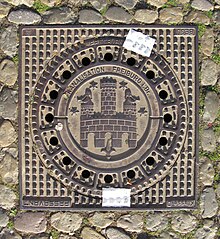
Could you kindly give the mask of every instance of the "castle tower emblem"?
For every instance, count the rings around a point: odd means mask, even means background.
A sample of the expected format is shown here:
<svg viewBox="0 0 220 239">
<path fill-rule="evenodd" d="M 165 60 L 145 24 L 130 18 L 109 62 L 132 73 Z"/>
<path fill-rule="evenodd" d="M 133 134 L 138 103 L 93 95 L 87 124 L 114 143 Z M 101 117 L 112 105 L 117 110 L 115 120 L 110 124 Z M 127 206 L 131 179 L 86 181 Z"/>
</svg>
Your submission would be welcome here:
<svg viewBox="0 0 220 239">
<path fill-rule="evenodd" d="M 116 95 L 117 87 L 117 81 L 112 77 L 103 77 L 100 81 L 99 87 L 100 93 L 101 108 L 101 112 L 95 112 L 92 92 L 90 88 L 85 88 L 85 93 L 77 98 L 81 105 L 80 126 L 80 146 L 87 148 L 90 143 L 89 140 L 89 134 L 93 135 L 94 148 L 100 148 L 100 152 L 104 152 L 109 159 L 113 152 L 117 152 L 117 150 L 123 146 L 123 140 L 128 144 L 129 149 L 136 148 L 137 144 L 137 126 L 136 117 L 137 109 L 136 102 L 140 100 L 139 96 L 133 95 L 130 88 L 126 88 L 123 92 L 124 93 L 123 102 L 123 111 L 118 113 L 116 109 L 117 93 Z"/>
</svg>

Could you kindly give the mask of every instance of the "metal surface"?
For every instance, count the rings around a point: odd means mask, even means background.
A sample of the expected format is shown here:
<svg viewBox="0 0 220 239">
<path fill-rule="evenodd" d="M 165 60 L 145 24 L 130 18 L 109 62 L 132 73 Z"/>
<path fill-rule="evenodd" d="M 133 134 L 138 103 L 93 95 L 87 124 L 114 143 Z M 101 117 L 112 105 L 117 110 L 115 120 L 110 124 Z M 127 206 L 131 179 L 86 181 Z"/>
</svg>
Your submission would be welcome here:
<svg viewBox="0 0 220 239">
<path fill-rule="evenodd" d="M 131 209 L 160 209 L 196 208 L 196 162 L 198 143 L 198 112 L 197 107 L 198 87 L 196 66 L 197 32 L 195 27 L 147 26 L 59 26 L 30 26 L 21 28 L 20 47 L 20 120 L 19 124 L 20 150 L 20 197 L 21 207 L 25 209 L 42 209 L 73 210 L 90 208 L 98 210 L 109 209 L 102 207 L 102 189 L 107 187 L 126 188 L 131 189 Z M 156 39 L 156 43 L 150 57 L 144 57 L 121 47 L 130 28 L 138 30 Z"/>
</svg>

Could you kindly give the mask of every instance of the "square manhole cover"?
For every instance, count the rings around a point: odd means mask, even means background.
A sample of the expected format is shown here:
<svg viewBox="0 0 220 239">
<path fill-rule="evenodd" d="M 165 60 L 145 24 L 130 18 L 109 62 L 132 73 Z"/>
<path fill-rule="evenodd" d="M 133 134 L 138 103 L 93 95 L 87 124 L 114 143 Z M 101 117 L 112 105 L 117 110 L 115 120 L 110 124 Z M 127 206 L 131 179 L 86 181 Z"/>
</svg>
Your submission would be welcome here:
<svg viewBox="0 0 220 239">
<path fill-rule="evenodd" d="M 20 186 L 21 207 L 25 209 L 55 209 L 59 210 L 96 209 L 163 209 L 196 208 L 196 162 L 198 143 L 198 117 L 197 44 L 197 31 L 195 27 L 127 26 L 32 26 L 22 28 L 20 40 L 20 120 L 19 124 L 20 150 Z M 132 28 L 154 38 L 156 42 L 150 56 L 145 57 L 122 47 L 128 32 Z"/>
</svg>

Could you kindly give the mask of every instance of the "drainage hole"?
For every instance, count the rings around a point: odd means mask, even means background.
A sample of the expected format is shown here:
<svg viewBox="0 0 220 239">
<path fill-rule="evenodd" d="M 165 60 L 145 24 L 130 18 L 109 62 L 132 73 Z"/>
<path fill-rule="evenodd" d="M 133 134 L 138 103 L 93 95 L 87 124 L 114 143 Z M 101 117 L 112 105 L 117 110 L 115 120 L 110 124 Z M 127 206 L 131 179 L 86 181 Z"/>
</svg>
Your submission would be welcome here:
<svg viewBox="0 0 220 239">
<path fill-rule="evenodd" d="M 136 60 L 132 57 L 127 59 L 127 64 L 130 66 L 134 66 L 136 62 Z"/>
<path fill-rule="evenodd" d="M 50 98 L 54 100 L 55 99 L 57 99 L 58 95 L 58 91 L 54 90 L 53 90 L 51 91 L 50 92 Z"/>
<path fill-rule="evenodd" d="M 54 118 L 53 114 L 49 113 L 47 115 L 46 113 L 45 120 L 50 123 L 54 120 Z"/>
<path fill-rule="evenodd" d="M 135 177 L 135 173 L 134 170 L 130 170 L 127 172 L 127 176 L 129 179 L 133 179 Z"/>
<path fill-rule="evenodd" d="M 162 89 L 159 93 L 159 97 L 162 99 L 166 99 L 168 96 L 168 95 L 167 91 L 163 90 Z"/>
<path fill-rule="evenodd" d="M 66 78 L 66 80 L 71 78 L 71 74 L 72 75 L 70 71 L 66 70 L 65 70 L 62 75 L 65 80 Z"/>
<path fill-rule="evenodd" d="M 166 137 L 161 137 L 159 140 L 159 144 L 162 146 L 166 145 L 168 142 Z"/>
<path fill-rule="evenodd" d="M 156 76 L 155 75 L 154 71 L 150 71 L 152 70 L 146 72 L 146 76 L 148 79 L 152 79 Z"/>
<path fill-rule="evenodd" d="M 88 66 L 91 62 L 91 61 L 88 57 L 84 57 L 82 60 L 82 64 L 85 66 Z"/>
<path fill-rule="evenodd" d="M 54 146 L 58 145 L 58 141 L 57 137 L 51 137 L 50 140 L 50 144 Z"/>
<path fill-rule="evenodd" d="M 82 177 L 85 178 L 89 178 L 90 176 L 90 172 L 87 170 L 83 170 L 82 173 Z"/>
<path fill-rule="evenodd" d="M 164 120 L 167 124 L 168 123 L 172 121 L 172 115 L 168 113 L 164 115 Z"/>
<path fill-rule="evenodd" d="M 63 164 L 66 165 L 66 166 L 71 164 L 71 159 L 67 156 L 66 155 L 63 159 Z"/>
<path fill-rule="evenodd" d="M 104 177 L 104 181 L 107 183 L 111 183 L 113 179 L 111 175 L 107 175 Z"/>
<path fill-rule="evenodd" d="M 148 157 L 146 160 L 147 165 L 152 166 L 155 162 L 154 158 L 152 157 Z"/>
<path fill-rule="evenodd" d="M 113 57 L 114 56 L 110 53 L 106 53 L 104 56 L 104 59 L 107 61 L 112 61 Z"/>
</svg>

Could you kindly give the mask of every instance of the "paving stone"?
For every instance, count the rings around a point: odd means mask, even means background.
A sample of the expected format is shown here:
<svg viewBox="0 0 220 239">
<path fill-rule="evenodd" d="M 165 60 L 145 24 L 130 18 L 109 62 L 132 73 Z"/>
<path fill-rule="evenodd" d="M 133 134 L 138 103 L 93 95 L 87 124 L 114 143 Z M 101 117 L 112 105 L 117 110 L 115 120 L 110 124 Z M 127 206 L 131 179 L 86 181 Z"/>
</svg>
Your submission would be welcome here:
<svg viewBox="0 0 220 239">
<path fill-rule="evenodd" d="M 137 239 L 155 239 L 155 237 L 150 235 L 151 234 L 145 233 L 147 232 L 143 232 L 138 234 L 137 233 L 137 238 L 135 237 Z"/>
<path fill-rule="evenodd" d="M 172 7 L 174 8 L 165 8 L 161 10 L 160 10 L 159 14 L 159 18 L 162 23 L 173 23 L 177 24 L 182 22 L 183 20 L 183 12 L 181 8 L 177 7 Z"/>
<path fill-rule="evenodd" d="M 60 234 L 59 237 L 59 239 L 78 239 L 76 237 L 63 234 Z M 50 239 L 51 239 L 51 238 L 50 237 Z"/>
<path fill-rule="evenodd" d="M 214 48 L 214 36 L 213 29 L 211 28 L 207 28 L 204 34 L 201 39 L 201 45 L 202 53 L 206 55 L 207 56 L 211 56 L 212 53 Z"/>
<path fill-rule="evenodd" d="M 115 0 L 116 3 L 121 6 L 125 8 L 126 9 L 130 9 L 135 8 L 133 7 L 137 4 L 138 0 Z"/>
<path fill-rule="evenodd" d="M 100 11 L 101 10 L 107 7 L 108 4 L 108 0 L 90 0 L 91 5 L 96 9 Z"/>
<path fill-rule="evenodd" d="M 205 218 L 210 218 L 216 215 L 216 214 L 218 210 L 218 204 L 217 202 L 215 193 L 213 188 L 212 187 L 208 187 L 204 189 L 201 195 L 201 205 L 200 203 L 202 213 L 202 217 Z"/>
<path fill-rule="evenodd" d="M 220 25 L 220 11 L 218 10 L 219 11 L 215 11 L 213 15 L 214 21 L 217 25 Z"/>
<path fill-rule="evenodd" d="M 220 172 L 220 162 L 218 160 L 216 166 L 216 170 L 219 174 Z"/>
<path fill-rule="evenodd" d="M 0 93 L 4 87 L 4 85 L 0 80 Z"/>
<path fill-rule="evenodd" d="M 179 235 L 174 234 L 176 233 L 170 232 L 163 232 L 159 235 L 158 239 L 180 239 L 179 236 Z"/>
<path fill-rule="evenodd" d="M 195 234 L 195 236 L 194 234 L 195 239 L 214 239 L 216 235 L 217 229 L 217 228 L 213 223 L 213 221 L 209 220 L 205 220 L 203 221 L 204 225 L 203 227 L 198 229 Z"/>
<path fill-rule="evenodd" d="M 5 155 L 7 153 L 11 155 L 12 157 L 17 159 L 18 157 L 18 148 L 3 148 L 2 151 L 4 154 Z"/>
<path fill-rule="evenodd" d="M 104 237 L 100 234 L 96 232 L 96 231 L 91 228 L 87 227 L 84 227 L 81 233 L 81 235 L 82 239 L 92 239 L 90 238 L 95 239 L 105 239 L 105 237 Z"/>
<path fill-rule="evenodd" d="M 117 227 L 120 227 L 126 230 L 126 231 L 133 232 L 141 232 L 141 231 L 143 227 L 143 216 L 141 215 L 136 214 L 132 215 L 128 214 L 120 217 L 117 222 Z"/>
<path fill-rule="evenodd" d="M 220 184 L 218 184 L 216 190 L 216 194 L 217 198 L 219 198 L 220 200 Z"/>
<path fill-rule="evenodd" d="M 17 233 L 12 230 L 10 230 L 7 228 L 6 228 L 2 230 L 0 234 L 0 238 L 3 239 L 22 239 L 22 237 Z"/>
<path fill-rule="evenodd" d="M 216 140 L 214 132 L 212 128 L 207 129 L 203 130 L 203 132 L 201 140 L 203 150 L 211 152 L 215 151 L 216 145 Z"/>
<path fill-rule="evenodd" d="M 25 5 L 30 7 L 33 6 L 35 0 L 7 0 L 7 2 L 12 4 L 16 6 L 21 5 Z"/>
<path fill-rule="evenodd" d="M 7 184 L 17 184 L 18 182 L 18 163 L 10 154 L 6 154 L 3 158 L 2 160 L 0 156 L 0 176 L 3 182 Z"/>
<path fill-rule="evenodd" d="M 53 227 L 59 231 L 66 233 L 72 233 L 80 228 L 83 219 L 81 215 L 76 213 L 71 213 L 67 212 L 63 213 L 62 212 L 58 212 L 58 213 L 52 215 L 51 218 L 51 223 L 52 227 Z"/>
<path fill-rule="evenodd" d="M 17 70 L 17 68 L 14 62 L 10 60 L 6 59 L 4 59 L 0 64 L 0 81 L 7 86 L 13 86 L 17 80 L 18 75 Z"/>
<path fill-rule="evenodd" d="M 187 23 L 202 24 L 209 25 L 210 23 L 210 18 L 206 15 L 205 14 L 205 13 L 198 11 L 191 11 L 185 18 L 185 22 Z"/>
<path fill-rule="evenodd" d="M 107 228 L 106 233 L 108 239 L 131 239 L 130 236 L 129 236 L 124 232 L 121 230 L 116 228 L 110 227 L 111 228 Z"/>
<path fill-rule="evenodd" d="M 21 5 L 25 5 L 29 7 L 32 7 L 35 1 L 36 0 L 7 0 L 7 2 L 11 3 L 13 5 L 17 6 Z"/>
<path fill-rule="evenodd" d="M 18 24 L 33 24 L 41 22 L 41 16 L 38 14 L 29 10 L 24 9 L 21 9 L 17 10 L 11 11 L 9 15 L 8 16 L 8 20 L 11 22 Z"/>
<path fill-rule="evenodd" d="M 0 230 L 4 227 L 6 227 L 9 221 L 9 218 L 6 213 L 4 213 L 0 208 Z"/>
<path fill-rule="evenodd" d="M 43 22 L 47 24 L 60 24 L 75 23 L 77 18 L 76 14 L 73 12 L 71 8 L 67 7 L 59 7 L 61 8 L 56 8 L 49 10 L 44 13 L 42 17 L 43 17 Z"/>
<path fill-rule="evenodd" d="M 1 1 L 0 4 L 0 19 L 6 17 L 7 16 L 9 11 L 10 11 L 11 6 L 5 1 L 6 2 Z"/>
<path fill-rule="evenodd" d="M 17 28 L 14 26 L 9 26 L 1 33 L 0 38 L 0 50 L 1 48 L 3 52 L 11 57 L 16 55 L 17 51 L 18 40 L 17 33 Z"/>
<path fill-rule="evenodd" d="M 218 112 L 219 111 L 215 110 L 219 108 L 219 96 L 214 92 L 210 91 L 206 93 L 205 102 L 204 111 L 203 120 L 206 122 L 214 122 L 217 116 Z"/>
<path fill-rule="evenodd" d="M 199 10 L 204 11 L 208 11 L 213 10 L 214 6 L 207 0 L 193 0 L 191 6 L 196 9 Z"/>
<path fill-rule="evenodd" d="M 86 5 L 91 1 L 87 0 L 68 0 L 68 4 L 73 6 L 74 7 L 80 7 Z"/>
<path fill-rule="evenodd" d="M 105 15 L 105 17 L 109 20 L 116 22 L 125 23 L 130 23 L 132 18 L 132 16 L 127 12 L 123 9 L 119 7 L 110 7 L 107 11 Z"/>
<path fill-rule="evenodd" d="M 197 224 L 197 222 L 196 217 L 193 216 L 187 213 L 179 213 L 174 215 L 173 216 L 173 220 L 172 218 L 171 225 L 172 229 L 180 233 L 186 234 L 192 231 L 196 228 Z"/>
<path fill-rule="evenodd" d="M 212 163 L 209 159 L 205 157 L 206 158 L 201 158 L 199 164 L 200 162 L 200 166 L 199 175 L 200 183 L 204 186 L 211 186 L 213 182 L 215 173 L 215 171 L 213 167 Z"/>
<path fill-rule="evenodd" d="M 34 233 L 32 234 L 42 233 L 46 231 L 47 227 L 47 221 L 44 213 L 38 212 L 27 212 L 25 213 L 19 213 L 16 217 L 14 222 L 14 226 L 16 230 L 25 233 Z"/>
<path fill-rule="evenodd" d="M 203 228 L 205 227 L 201 228 L 199 228 L 196 232 L 194 236 L 196 236 L 193 238 L 198 239 L 214 239 L 216 235 L 217 230 L 213 231 L 214 230 L 207 227 Z"/>
<path fill-rule="evenodd" d="M 90 218 L 89 219 L 90 223 L 94 226 L 101 228 L 105 228 L 111 224 L 114 220 L 114 214 L 112 213 L 103 213 L 95 212 L 95 214 Z"/>
<path fill-rule="evenodd" d="M 17 137 L 17 135 L 13 126 L 10 121 L 6 120 L 0 125 L 0 136 L 1 134 L 0 141 L 0 147 L 6 147 L 10 145 L 14 142 L 16 141 Z"/>
<path fill-rule="evenodd" d="M 15 205 L 16 196 L 14 192 L 9 188 L 3 185 L 0 185 L 0 207 L 4 208 L 2 209 L 8 209 L 6 210 L 13 208 Z"/>
<path fill-rule="evenodd" d="M 145 23 L 154 23 L 158 18 L 158 12 L 156 11 L 144 9 L 140 9 L 135 12 L 134 19 L 137 21 Z"/>
<path fill-rule="evenodd" d="M 178 3 L 183 5 L 188 3 L 192 0 L 177 0 L 177 4 Z"/>
<path fill-rule="evenodd" d="M 49 235 L 44 233 L 42 234 L 35 235 L 37 234 L 33 235 L 32 235 L 29 237 L 24 239 L 53 239 L 49 237 L 51 236 Z M 60 235 L 59 238 L 60 239 Z"/>
<path fill-rule="evenodd" d="M 79 12 L 79 22 L 81 23 L 90 24 L 94 23 L 92 24 L 98 24 L 103 22 L 103 18 L 101 14 L 95 11 L 90 9 L 91 10 L 84 9 Z"/>
<path fill-rule="evenodd" d="M 57 3 L 60 1 L 56 0 L 41 0 L 42 3 L 50 7 L 54 7 L 56 4 Z"/>
<path fill-rule="evenodd" d="M 147 3 L 153 6 L 156 6 L 158 8 L 162 7 L 167 1 L 168 0 L 148 0 Z"/>
<path fill-rule="evenodd" d="M 0 92 L 0 117 L 5 118 L 3 119 L 15 120 L 17 117 L 17 92 L 15 91 L 13 91 L 7 88 L 3 88 L 2 92 Z"/>
<path fill-rule="evenodd" d="M 160 231 L 165 229 L 168 225 L 168 222 L 167 217 L 166 215 L 165 217 L 163 213 L 155 212 L 156 213 L 151 213 L 146 216 L 146 229 L 150 231 Z"/>
<path fill-rule="evenodd" d="M 215 85 L 217 81 L 219 69 L 220 68 L 216 63 L 211 60 L 207 59 L 202 61 L 201 76 L 201 84 L 205 86 L 206 85 Z"/>
</svg>

